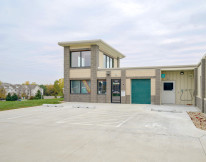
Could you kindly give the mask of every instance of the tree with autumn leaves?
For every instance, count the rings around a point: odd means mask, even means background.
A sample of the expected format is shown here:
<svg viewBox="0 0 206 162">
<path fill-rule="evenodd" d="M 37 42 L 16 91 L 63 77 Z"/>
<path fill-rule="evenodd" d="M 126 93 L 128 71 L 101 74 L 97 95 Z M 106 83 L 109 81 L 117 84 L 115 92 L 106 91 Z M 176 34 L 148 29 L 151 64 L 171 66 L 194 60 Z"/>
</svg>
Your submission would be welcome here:
<svg viewBox="0 0 206 162">
<path fill-rule="evenodd" d="M 63 96 L 64 80 L 63 78 L 60 79 L 55 81 L 54 84 L 40 85 L 40 86 L 44 91 L 44 95 L 47 96 Z"/>
</svg>

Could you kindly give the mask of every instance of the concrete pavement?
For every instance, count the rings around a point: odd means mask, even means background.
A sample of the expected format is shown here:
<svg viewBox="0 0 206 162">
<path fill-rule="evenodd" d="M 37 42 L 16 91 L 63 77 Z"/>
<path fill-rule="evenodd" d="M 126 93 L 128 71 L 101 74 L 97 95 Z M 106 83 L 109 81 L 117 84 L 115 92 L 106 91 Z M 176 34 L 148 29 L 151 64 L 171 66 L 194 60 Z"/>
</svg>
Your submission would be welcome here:
<svg viewBox="0 0 206 162">
<path fill-rule="evenodd" d="M 199 111 L 195 107 L 189 106 L 184 106 L 164 105 L 160 106 L 152 105 L 101 104 L 83 103 L 65 103 L 58 107 L 53 107 L 41 106 L 30 108 L 25 108 L 0 112 L 0 161 L 50 161 L 87 161 L 91 162 L 106 161 L 123 162 L 127 161 L 132 162 L 146 162 L 150 161 L 163 162 L 167 161 L 170 162 L 185 161 L 190 162 L 206 162 L 206 132 L 195 127 L 186 112 L 187 110 L 192 111 Z"/>
</svg>

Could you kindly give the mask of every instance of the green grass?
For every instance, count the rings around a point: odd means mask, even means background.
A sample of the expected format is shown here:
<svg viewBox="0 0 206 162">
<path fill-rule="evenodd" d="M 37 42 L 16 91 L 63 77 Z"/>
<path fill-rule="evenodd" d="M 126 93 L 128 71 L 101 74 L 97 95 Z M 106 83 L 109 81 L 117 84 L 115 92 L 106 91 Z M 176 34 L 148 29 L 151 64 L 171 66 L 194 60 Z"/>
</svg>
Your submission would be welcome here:
<svg viewBox="0 0 206 162">
<path fill-rule="evenodd" d="M 39 106 L 43 104 L 59 104 L 61 100 L 62 102 L 63 100 L 63 98 L 59 98 L 61 99 L 49 99 L 35 100 L 19 101 L 0 101 L 0 111 L 8 110 L 13 109 L 23 108 L 28 107 Z"/>
</svg>

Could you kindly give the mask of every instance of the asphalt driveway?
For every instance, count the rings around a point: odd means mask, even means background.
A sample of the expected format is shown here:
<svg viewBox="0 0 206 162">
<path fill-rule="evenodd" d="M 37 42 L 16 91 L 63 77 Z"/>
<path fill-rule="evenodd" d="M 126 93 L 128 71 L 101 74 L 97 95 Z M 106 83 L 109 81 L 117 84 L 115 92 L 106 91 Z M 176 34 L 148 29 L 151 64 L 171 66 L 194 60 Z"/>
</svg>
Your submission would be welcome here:
<svg viewBox="0 0 206 162">
<path fill-rule="evenodd" d="M 25 108 L 0 112 L 0 161 L 45 161 L 73 161 L 82 161 L 97 162 L 101 161 L 110 162 L 146 162 L 150 161 L 163 162 L 175 162 L 179 161 L 190 162 L 206 162 L 206 132 L 195 127 L 185 111 L 197 111 L 196 107 L 188 106 L 177 106 L 171 105 L 164 106 L 146 105 L 102 104 L 80 103 L 65 103 L 54 107 L 41 106 L 30 108 Z"/>
</svg>

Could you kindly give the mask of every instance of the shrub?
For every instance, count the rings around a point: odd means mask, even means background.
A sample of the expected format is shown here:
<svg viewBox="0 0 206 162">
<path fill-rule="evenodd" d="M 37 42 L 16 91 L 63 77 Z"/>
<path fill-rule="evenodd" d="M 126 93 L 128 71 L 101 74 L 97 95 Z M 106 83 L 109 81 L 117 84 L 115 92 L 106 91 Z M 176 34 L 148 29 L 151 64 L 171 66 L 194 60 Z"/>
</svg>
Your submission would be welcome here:
<svg viewBox="0 0 206 162">
<path fill-rule="evenodd" d="M 38 90 L 35 96 L 35 99 L 41 99 L 41 94 L 40 90 Z"/>
<path fill-rule="evenodd" d="M 14 93 L 11 97 L 11 101 L 15 101 L 18 100 L 18 97 L 16 93 Z"/>
<path fill-rule="evenodd" d="M 30 96 L 29 100 L 34 100 L 36 98 L 34 96 Z"/>
<path fill-rule="evenodd" d="M 11 101 L 11 94 L 9 92 L 6 97 L 6 101 Z"/>
</svg>

